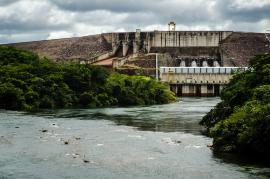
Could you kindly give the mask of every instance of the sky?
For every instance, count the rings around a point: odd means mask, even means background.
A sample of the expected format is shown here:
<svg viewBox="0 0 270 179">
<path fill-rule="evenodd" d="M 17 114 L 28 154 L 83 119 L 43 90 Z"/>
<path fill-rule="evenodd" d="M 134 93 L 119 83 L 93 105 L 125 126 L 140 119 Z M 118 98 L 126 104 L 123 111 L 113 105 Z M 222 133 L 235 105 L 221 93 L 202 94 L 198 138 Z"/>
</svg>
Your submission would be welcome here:
<svg viewBox="0 0 270 179">
<path fill-rule="evenodd" d="M 0 44 L 28 41 L 53 39 L 83 36 L 108 32 L 116 32 L 135 31 L 135 29 L 141 29 L 142 31 L 163 30 L 167 30 L 167 24 L 171 21 L 175 21 L 177 25 L 176 30 L 222 30 L 254 32 L 265 32 L 270 29 L 270 0 L 0 0 Z"/>
</svg>

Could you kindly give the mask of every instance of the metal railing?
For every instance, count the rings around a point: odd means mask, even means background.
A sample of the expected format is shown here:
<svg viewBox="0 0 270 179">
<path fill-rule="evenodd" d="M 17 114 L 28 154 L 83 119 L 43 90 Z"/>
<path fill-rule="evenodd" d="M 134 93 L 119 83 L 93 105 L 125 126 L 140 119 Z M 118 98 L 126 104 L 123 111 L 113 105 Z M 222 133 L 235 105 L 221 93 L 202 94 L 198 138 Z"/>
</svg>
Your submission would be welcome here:
<svg viewBox="0 0 270 179">
<path fill-rule="evenodd" d="M 238 72 L 243 72 L 248 70 L 248 67 L 160 67 L 160 73 L 168 73 L 185 74 L 232 74 Z"/>
</svg>

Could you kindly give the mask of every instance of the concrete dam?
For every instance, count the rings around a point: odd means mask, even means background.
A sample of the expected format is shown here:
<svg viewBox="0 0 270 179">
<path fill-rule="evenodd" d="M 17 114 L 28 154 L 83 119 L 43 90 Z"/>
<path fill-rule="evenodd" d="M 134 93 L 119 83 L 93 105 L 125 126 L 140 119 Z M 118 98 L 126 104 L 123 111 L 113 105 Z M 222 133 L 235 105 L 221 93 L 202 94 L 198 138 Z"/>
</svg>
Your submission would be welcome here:
<svg viewBox="0 0 270 179">
<path fill-rule="evenodd" d="M 270 52 L 270 34 L 262 33 L 253 33 L 226 31 L 176 31 L 175 24 L 172 22 L 168 24 L 169 27 L 168 31 L 156 31 L 145 32 L 138 29 L 134 32 L 110 33 L 81 37 L 52 40 L 18 43 L 9 45 L 35 52 L 42 56 L 58 61 L 70 61 L 83 64 L 101 65 L 122 73 L 136 75 L 144 75 L 156 77 L 161 81 L 169 83 L 173 91 L 180 96 L 218 96 L 221 90 L 229 81 L 232 77 L 233 73 L 240 70 L 246 70 L 249 60 L 256 55 Z"/>
</svg>

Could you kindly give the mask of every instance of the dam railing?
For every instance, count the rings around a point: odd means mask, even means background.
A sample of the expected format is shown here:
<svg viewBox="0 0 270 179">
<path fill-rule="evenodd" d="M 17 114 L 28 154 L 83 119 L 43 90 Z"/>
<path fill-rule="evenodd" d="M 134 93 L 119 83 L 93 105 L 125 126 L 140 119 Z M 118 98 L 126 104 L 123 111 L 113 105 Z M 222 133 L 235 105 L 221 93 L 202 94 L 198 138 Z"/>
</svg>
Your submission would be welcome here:
<svg viewBox="0 0 270 179">
<path fill-rule="evenodd" d="M 248 69 L 248 67 L 160 67 L 160 73 L 166 73 L 189 74 L 225 74 L 234 74 L 232 73 L 247 71 Z"/>
</svg>

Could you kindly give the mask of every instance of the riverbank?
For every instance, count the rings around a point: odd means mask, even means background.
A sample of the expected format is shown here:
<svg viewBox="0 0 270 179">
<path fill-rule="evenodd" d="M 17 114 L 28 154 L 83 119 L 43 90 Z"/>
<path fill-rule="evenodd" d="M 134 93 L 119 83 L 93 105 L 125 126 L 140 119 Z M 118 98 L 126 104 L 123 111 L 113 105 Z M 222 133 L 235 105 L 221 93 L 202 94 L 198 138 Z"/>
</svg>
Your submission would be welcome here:
<svg viewBox="0 0 270 179">
<path fill-rule="evenodd" d="M 270 79 L 270 54 L 258 56 L 250 61 L 250 70 L 243 73 L 236 74 L 226 88 L 222 91 L 221 96 L 222 101 L 202 119 L 201 124 L 207 127 L 208 133 L 213 139 L 213 148 L 215 152 L 221 152 L 237 153 L 243 155 L 251 155 L 263 158 L 268 161 L 270 154 Z"/>
<path fill-rule="evenodd" d="M 170 91 L 168 86 L 148 77 L 138 76 L 130 76 L 114 73 L 110 73 L 101 67 L 68 63 L 57 64 L 47 59 L 43 59 L 32 53 L 10 47 L 1 46 L 0 49 L 0 109 L 35 111 L 41 109 L 72 108 L 76 107 L 83 108 L 87 108 L 111 106 L 149 105 L 158 104 L 164 104 L 176 101 L 175 95 Z"/>
</svg>

